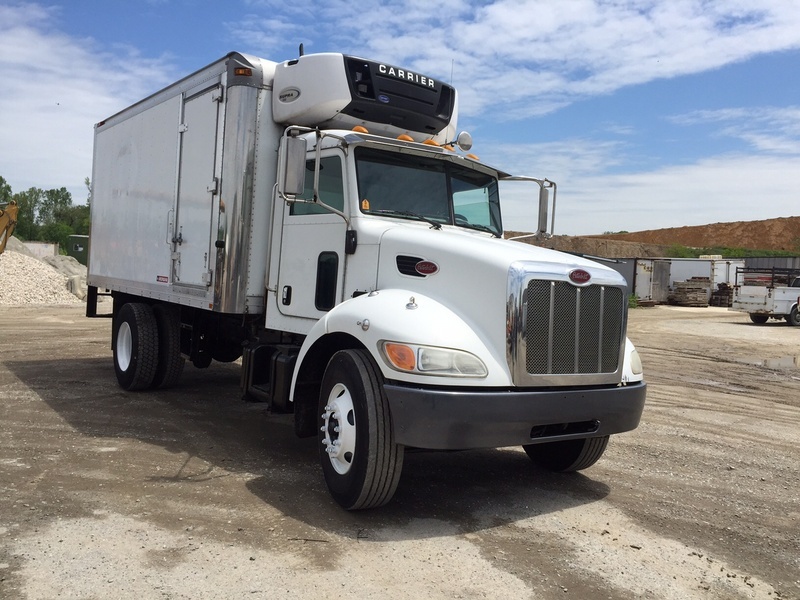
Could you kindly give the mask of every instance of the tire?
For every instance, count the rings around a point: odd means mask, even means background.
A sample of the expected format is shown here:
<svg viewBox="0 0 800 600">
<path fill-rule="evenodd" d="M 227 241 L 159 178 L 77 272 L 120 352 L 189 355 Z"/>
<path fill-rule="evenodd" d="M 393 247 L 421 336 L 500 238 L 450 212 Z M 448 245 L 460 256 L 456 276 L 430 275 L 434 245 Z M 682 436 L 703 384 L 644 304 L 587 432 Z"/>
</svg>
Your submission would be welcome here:
<svg viewBox="0 0 800 600">
<path fill-rule="evenodd" d="M 155 316 L 150 306 L 142 303 L 129 303 L 122 306 L 114 321 L 113 342 L 113 358 L 117 380 L 122 388 L 130 391 L 148 388 L 153 382 L 158 365 L 158 329 Z"/>
<path fill-rule="evenodd" d="M 319 427 L 320 459 L 325 480 L 332 497 L 346 510 L 368 509 L 384 505 L 390 501 L 397 487 L 402 469 L 404 448 L 394 442 L 391 417 L 380 371 L 366 350 L 343 350 L 335 353 L 328 364 L 323 377 L 319 403 Z"/>
<path fill-rule="evenodd" d="M 608 444 L 609 436 L 571 440 L 538 444 L 524 445 L 523 448 L 533 462 L 538 466 L 553 472 L 572 472 L 585 469 L 593 465 L 601 458 Z"/>
<path fill-rule="evenodd" d="M 768 321 L 769 317 L 766 315 L 758 314 L 754 313 L 750 313 L 749 316 L 751 321 L 755 324 L 764 324 Z"/>
<path fill-rule="evenodd" d="M 157 305 L 153 307 L 158 331 L 158 359 L 157 368 L 151 386 L 153 388 L 165 388 L 173 385 L 179 380 L 183 370 L 185 361 L 181 354 L 180 345 L 180 319 L 179 312 L 174 308 L 163 305 Z"/>
<path fill-rule="evenodd" d="M 794 306 L 791 310 L 790 314 L 786 318 L 786 320 L 790 326 L 800 326 L 800 313 L 798 313 L 798 306 Z"/>
</svg>

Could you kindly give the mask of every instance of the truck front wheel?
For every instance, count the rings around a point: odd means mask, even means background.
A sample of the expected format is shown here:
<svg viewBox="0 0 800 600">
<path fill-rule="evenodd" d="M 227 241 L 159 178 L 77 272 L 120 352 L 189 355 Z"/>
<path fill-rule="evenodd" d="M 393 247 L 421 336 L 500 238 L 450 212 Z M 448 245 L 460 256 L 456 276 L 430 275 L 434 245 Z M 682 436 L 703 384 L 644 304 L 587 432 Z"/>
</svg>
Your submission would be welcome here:
<svg viewBox="0 0 800 600">
<path fill-rule="evenodd" d="M 404 448 L 395 443 L 388 403 L 383 387 L 383 378 L 370 355 L 365 350 L 342 350 L 333 355 L 327 366 L 322 383 L 319 405 L 319 427 L 320 457 L 325 480 L 331 494 L 342 507 L 348 510 L 366 509 L 384 505 L 391 499 L 396 489 L 402 469 Z"/>
<path fill-rule="evenodd" d="M 796 326 L 800 326 L 800 315 L 798 312 L 798 307 L 794 306 L 791 310 L 790 314 L 786 317 L 786 321 L 787 321 L 789 325 Z"/>
<path fill-rule="evenodd" d="M 137 390 L 150 387 L 154 379 L 158 365 L 158 332 L 157 323 L 152 308 L 145 303 L 129 303 L 124 305 L 114 319 L 113 346 L 113 356 L 116 375 L 120 386 L 127 390 Z"/>
<path fill-rule="evenodd" d="M 572 472 L 588 468 L 600 459 L 606 449 L 610 436 L 553 442 L 538 444 L 524 445 L 523 448 L 530 458 L 536 465 L 553 472 Z"/>
</svg>

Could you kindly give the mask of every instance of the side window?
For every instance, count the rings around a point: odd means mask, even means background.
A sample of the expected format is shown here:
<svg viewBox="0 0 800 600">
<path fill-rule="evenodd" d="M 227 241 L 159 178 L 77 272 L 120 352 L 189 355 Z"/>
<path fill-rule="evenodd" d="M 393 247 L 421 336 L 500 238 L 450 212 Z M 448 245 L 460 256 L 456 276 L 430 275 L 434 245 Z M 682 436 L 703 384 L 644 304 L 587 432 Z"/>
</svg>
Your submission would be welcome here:
<svg viewBox="0 0 800 600">
<path fill-rule="evenodd" d="M 341 158 L 337 156 L 329 156 L 321 159 L 320 163 L 319 184 L 318 191 L 320 200 L 326 204 L 343 212 L 344 207 L 344 199 Z M 331 214 L 327 210 L 310 202 L 313 198 L 314 176 L 314 159 L 306 162 L 305 193 L 300 197 L 310 203 L 296 202 L 291 204 L 290 215 L 304 215 Z"/>
</svg>

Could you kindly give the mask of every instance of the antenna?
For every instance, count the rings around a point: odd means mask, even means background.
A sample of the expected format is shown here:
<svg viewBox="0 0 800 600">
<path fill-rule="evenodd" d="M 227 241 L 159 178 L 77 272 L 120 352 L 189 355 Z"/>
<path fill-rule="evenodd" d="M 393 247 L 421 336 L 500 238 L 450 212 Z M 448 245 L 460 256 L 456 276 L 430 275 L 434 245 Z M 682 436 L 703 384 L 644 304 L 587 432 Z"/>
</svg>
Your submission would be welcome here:
<svg viewBox="0 0 800 600">
<path fill-rule="evenodd" d="M 300 43 L 299 48 L 299 55 L 301 58 L 304 54 L 304 47 L 303 43 Z"/>
</svg>

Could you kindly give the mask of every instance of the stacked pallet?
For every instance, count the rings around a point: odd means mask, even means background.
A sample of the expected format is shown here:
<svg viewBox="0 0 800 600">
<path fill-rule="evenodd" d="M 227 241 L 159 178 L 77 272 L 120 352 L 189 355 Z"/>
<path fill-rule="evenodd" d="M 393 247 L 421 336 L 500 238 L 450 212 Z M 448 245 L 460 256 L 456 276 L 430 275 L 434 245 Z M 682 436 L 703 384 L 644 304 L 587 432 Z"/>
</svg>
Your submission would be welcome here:
<svg viewBox="0 0 800 600">
<path fill-rule="evenodd" d="M 717 290 L 711 293 L 710 306 L 725 307 L 732 307 L 733 291 L 732 286 L 728 283 L 720 283 Z"/>
<path fill-rule="evenodd" d="M 673 305 L 695 307 L 707 307 L 709 304 L 709 291 L 711 283 L 709 278 L 693 277 L 686 281 L 673 283 L 673 291 L 668 297 L 668 302 Z"/>
</svg>

